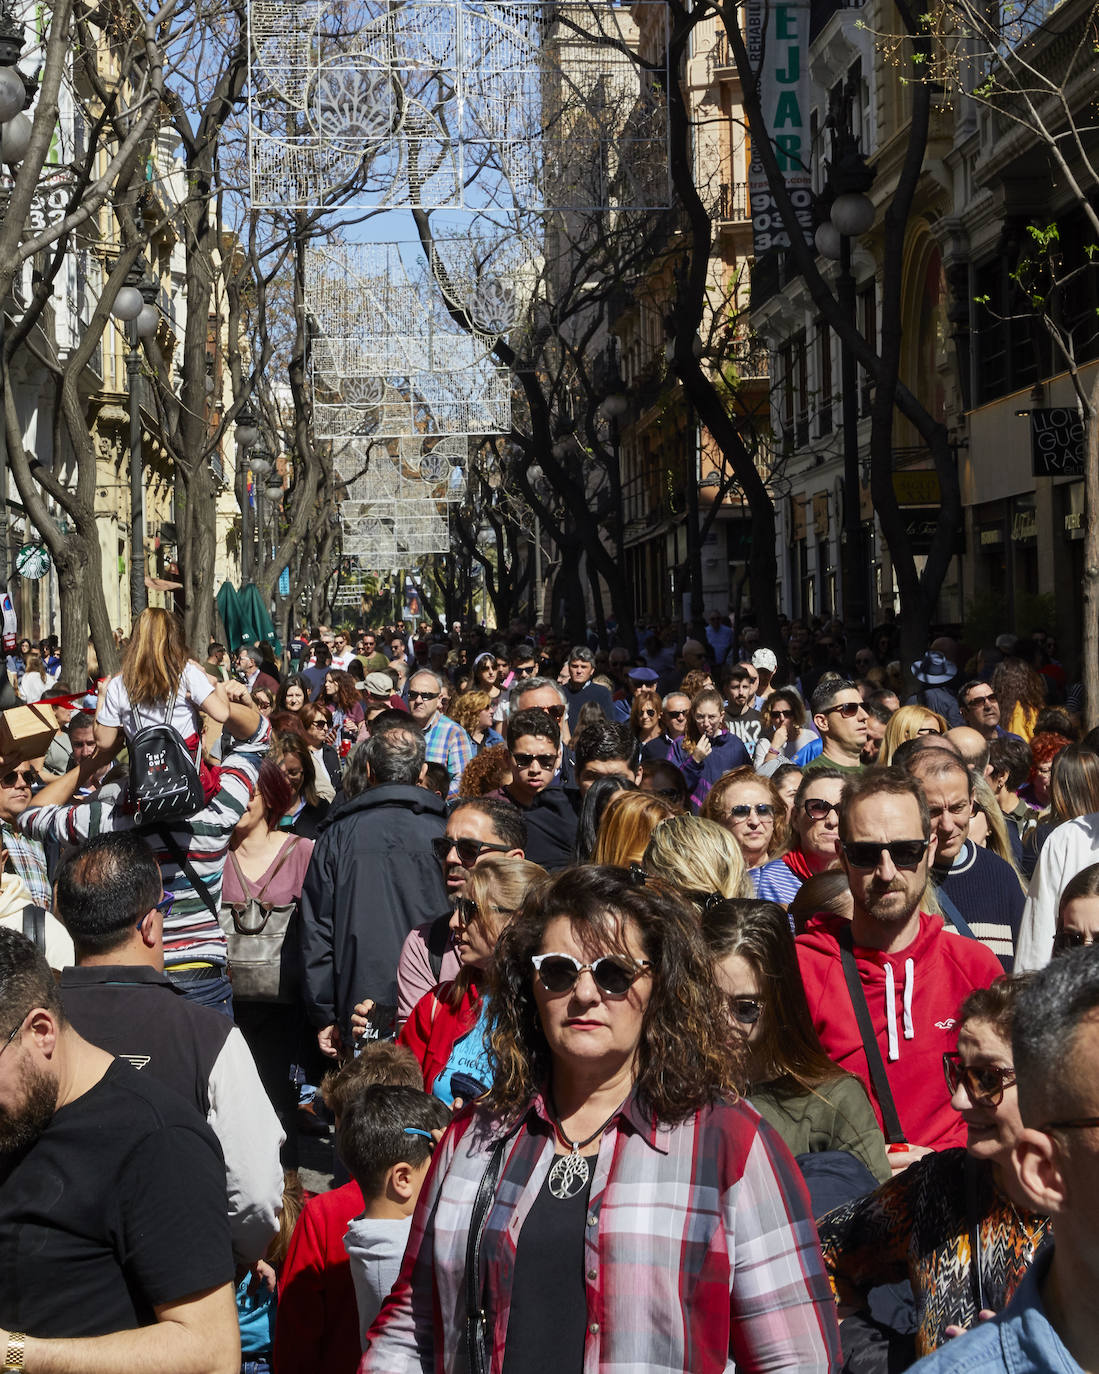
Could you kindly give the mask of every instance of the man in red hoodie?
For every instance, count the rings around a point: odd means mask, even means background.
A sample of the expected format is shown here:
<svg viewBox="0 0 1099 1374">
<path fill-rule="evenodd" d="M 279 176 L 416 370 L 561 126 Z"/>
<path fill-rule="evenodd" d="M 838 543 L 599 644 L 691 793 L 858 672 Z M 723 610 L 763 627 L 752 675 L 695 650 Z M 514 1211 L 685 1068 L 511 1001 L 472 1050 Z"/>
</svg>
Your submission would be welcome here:
<svg viewBox="0 0 1099 1374">
<path fill-rule="evenodd" d="M 884 1129 L 885 1119 L 869 1066 L 843 965 L 842 946 L 849 944 L 906 1147 L 890 1151 L 895 1172 L 926 1151 L 965 1145 L 966 1124 L 952 1109 L 942 1070 L 942 1053 L 955 1047 L 957 1014 L 961 1001 L 973 988 L 987 986 L 1003 973 L 998 960 L 983 944 L 943 930 L 943 918 L 919 910 L 933 852 L 928 804 L 918 783 L 899 768 L 874 768 L 844 785 L 840 816 L 840 857 L 853 897 L 853 920 L 821 914 L 812 918 L 808 930 L 797 939 L 799 961 L 813 1022 L 831 1059 L 863 1080 Z"/>
</svg>

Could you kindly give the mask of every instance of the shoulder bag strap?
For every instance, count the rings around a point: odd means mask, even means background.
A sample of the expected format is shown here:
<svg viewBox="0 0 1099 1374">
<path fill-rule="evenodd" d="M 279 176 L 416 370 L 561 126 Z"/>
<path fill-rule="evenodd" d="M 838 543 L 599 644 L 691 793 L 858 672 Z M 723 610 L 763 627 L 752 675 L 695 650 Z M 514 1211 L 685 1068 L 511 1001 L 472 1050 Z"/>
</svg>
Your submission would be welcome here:
<svg viewBox="0 0 1099 1374">
<path fill-rule="evenodd" d="M 503 1159 L 510 1137 L 505 1135 L 494 1146 L 479 1185 L 471 1215 L 466 1250 L 465 1281 L 467 1366 L 470 1374 L 489 1374 L 490 1360 L 487 1344 L 486 1315 L 482 1303 L 480 1276 L 481 1243 L 488 1214 L 500 1176 Z"/>
<path fill-rule="evenodd" d="M 944 887 L 936 885 L 935 892 L 936 896 L 943 911 L 960 934 L 972 940 L 977 939 L 972 929 L 961 914 L 956 905 L 947 894 Z"/>
<path fill-rule="evenodd" d="M 256 896 L 256 900 L 262 901 L 265 896 L 269 886 L 286 860 L 297 845 L 301 837 L 294 834 L 289 843 L 285 845 L 261 890 Z"/>
<path fill-rule="evenodd" d="M 253 895 L 250 884 L 243 873 L 235 853 L 236 852 L 229 848 L 228 856 L 246 900 L 253 900 Z"/>
<path fill-rule="evenodd" d="M 29 904 L 23 908 L 22 925 L 22 933 L 33 942 L 36 948 L 41 952 L 45 952 L 45 908 L 33 904 Z"/>
<path fill-rule="evenodd" d="M 837 936 L 844 975 L 859 1031 L 873 1087 L 882 1115 L 887 1143 L 892 1144 L 905 1143 L 906 1137 L 902 1128 L 859 975 L 850 931 L 844 927 Z"/>
<path fill-rule="evenodd" d="M 168 829 L 164 827 L 156 827 L 156 832 L 161 838 L 177 865 L 186 875 L 195 891 L 216 921 L 219 917 L 219 913 L 207 883 L 199 876 L 188 856 Z"/>
</svg>

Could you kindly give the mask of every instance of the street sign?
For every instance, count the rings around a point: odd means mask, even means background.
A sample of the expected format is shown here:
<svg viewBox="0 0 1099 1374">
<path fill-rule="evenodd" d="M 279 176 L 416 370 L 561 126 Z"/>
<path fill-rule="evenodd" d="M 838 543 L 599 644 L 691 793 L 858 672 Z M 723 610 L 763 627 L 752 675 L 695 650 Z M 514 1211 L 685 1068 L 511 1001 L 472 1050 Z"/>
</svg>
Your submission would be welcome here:
<svg viewBox="0 0 1099 1374">
<path fill-rule="evenodd" d="M 40 580 L 50 569 L 50 555 L 44 544 L 39 541 L 22 545 L 15 558 L 15 568 L 22 577 L 28 580 Z"/>
<path fill-rule="evenodd" d="M 1032 459 L 1032 476 L 1083 476 L 1085 465 L 1084 449 L 1085 423 L 1080 410 L 1075 407 L 1034 408 L 1030 412 Z"/>
<path fill-rule="evenodd" d="M 290 595 L 290 581 L 289 566 L 283 568 L 278 581 L 278 594 L 283 597 Z"/>
</svg>

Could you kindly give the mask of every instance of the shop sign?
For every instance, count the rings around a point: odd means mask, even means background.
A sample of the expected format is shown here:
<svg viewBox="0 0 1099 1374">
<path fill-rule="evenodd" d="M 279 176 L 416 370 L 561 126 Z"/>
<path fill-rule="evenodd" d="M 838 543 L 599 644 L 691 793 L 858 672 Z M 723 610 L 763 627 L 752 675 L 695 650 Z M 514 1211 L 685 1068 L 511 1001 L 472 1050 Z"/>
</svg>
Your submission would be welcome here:
<svg viewBox="0 0 1099 1374">
<path fill-rule="evenodd" d="M 996 525 L 989 527 L 985 527 L 979 530 L 979 543 L 982 548 L 1001 546 L 1004 542 L 1004 532 L 1002 526 Z"/>
<path fill-rule="evenodd" d="M 933 469 L 909 469 L 893 473 L 893 489 L 899 506 L 904 507 L 937 506 L 941 504 L 941 487 L 938 472 Z"/>
<path fill-rule="evenodd" d="M 22 578 L 29 580 L 40 580 L 50 569 L 50 555 L 45 545 L 39 542 L 35 542 L 22 545 L 15 558 L 15 567 Z"/>
<path fill-rule="evenodd" d="M 934 510 L 908 512 L 904 518 L 904 528 L 911 546 L 911 552 L 915 555 L 924 555 L 930 552 L 931 545 L 938 527 L 938 512 Z M 965 553 L 964 533 L 959 530 L 951 551 L 952 555 L 960 555 Z"/>
<path fill-rule="evenodd" d="M 1084 476 L 1084 454 L 1085 424 L 1081 411 L 1076 407 L 1032 408 L 1030 415 L 1033 476 Z"/>
<path fill-rule="evenodd" d="M 1014 512 L 1012 523 L 1012 541 L 1018 543 L 1030 542 L 1037 539 L 1037 522 L 1036 509 L 1026 509 Z"/>
<path fill-rule="evenodd" d="M 746 45 L 749 65 L 758 78 L 758 89 L 764 124 L 762 134 L 772 146 L 806 244 L 814 244 L 813 202 L 809 124 L 809 53 L 810 7 L 806 0 L 749 0 L 746 12 Z M 757 259 L 773 248 L 789 248 L 790 238 L 780 212 L 772 196 L 764 166 L 756 151 L 758 140 L 753 138 L 748 174 L 755 255 Z"/>
<path fill-rule="evenodd" d="M 807 509 L 803 499 L 791 497 L 791 524 L 794 543 L 805 539 L 807 534 Z"/>
<path fill-rule="evenodd" d="M 815 494 L 813 498 L 813 513 L 814 531 L 820 539 L 826 538 L 829 532 L 829 515 L 828 496 L 825 492 Z"/>
</svg>

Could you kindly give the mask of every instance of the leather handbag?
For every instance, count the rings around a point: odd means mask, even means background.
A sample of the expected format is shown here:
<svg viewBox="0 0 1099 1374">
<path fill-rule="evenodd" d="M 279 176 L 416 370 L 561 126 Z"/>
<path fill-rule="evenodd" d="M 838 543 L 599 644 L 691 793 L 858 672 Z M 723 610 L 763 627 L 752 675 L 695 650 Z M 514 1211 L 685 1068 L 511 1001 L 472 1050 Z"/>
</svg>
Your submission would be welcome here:
<svg viewBox="0 0 1099 1374">
<path fill-rule="evenodd" d="M 234 999 L 286 1003 L 296 1001 L 300 979 L 297 930 L 298 898 L 288 903 L 278 904 L 265 900 L 271 883 L 301 838 L 294 835 L 283 850 L 260 891 L 255 894 L 241 870 L 235 854 L 230 850 L 229 857 L 246 900 L 242 902 L 222 903 L 218 919 L 226 938 Z"/>
</svg>

